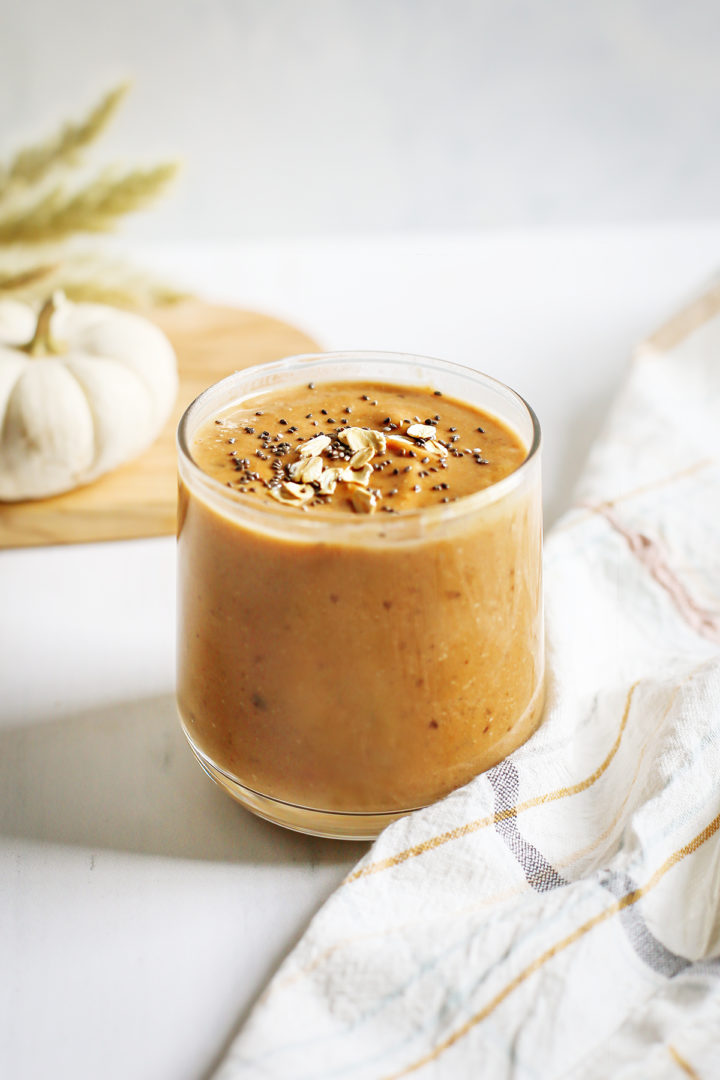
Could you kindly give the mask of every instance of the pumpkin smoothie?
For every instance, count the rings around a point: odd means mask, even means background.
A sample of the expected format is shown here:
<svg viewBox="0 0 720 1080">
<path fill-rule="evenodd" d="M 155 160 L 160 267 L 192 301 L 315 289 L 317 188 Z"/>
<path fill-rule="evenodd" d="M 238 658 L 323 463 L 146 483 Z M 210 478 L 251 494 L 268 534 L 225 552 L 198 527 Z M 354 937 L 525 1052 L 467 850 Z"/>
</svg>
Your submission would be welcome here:
<svg viewBox="0 0 720 1080">
<path fill-rule="evenodd" d="M 539 722 L 543 701 L 539 463 L 529 461 L 529 444 L 503 419 L 432 384 L 410 385 L 390 381 L 331 379 L 331 364 L 313 380 L 289 381 L 239 397 L 213 411 L 211 401 L 186 435 L 185 462 L 181 451 L 178 703 L 189 743 L 210 775 L 256 812 L 292 827 L 333 835 L 372 835 L 393 816 L 434 801 L 494 764 L 527 739 Z"/>
</svg>

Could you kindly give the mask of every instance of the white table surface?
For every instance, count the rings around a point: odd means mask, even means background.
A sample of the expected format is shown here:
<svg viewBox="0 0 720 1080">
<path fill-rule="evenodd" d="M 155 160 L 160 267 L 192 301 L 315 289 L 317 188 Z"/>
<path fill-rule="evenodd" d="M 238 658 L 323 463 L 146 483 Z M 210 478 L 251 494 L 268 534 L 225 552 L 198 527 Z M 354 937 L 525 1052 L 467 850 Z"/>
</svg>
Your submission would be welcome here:
<svg viewBox="0 0 720 1080">
<path fill-rule="evenodd" d="M 206 1077 L 277 963 L 366 846 L 297 837 L 251 817 L 207 781 L 185 748 L 174 714 L 174 548 L 171 539 L 0 552 L 0 1077 L 17 1080 L 199 1080 Z M 676 226 L 490 234 L 465 237 L 421 236 L 145 250 L 142 259 L 212 298 L 264 310 L 300 324 L 328 348 L 377 348 L 438 355 L 478 366 L 516 387 L 535 407 L 545 431 L 546 520 L 549 525 L 563 508 L 635 344 L 718 269 L 720 222 Z"/>
</svg>

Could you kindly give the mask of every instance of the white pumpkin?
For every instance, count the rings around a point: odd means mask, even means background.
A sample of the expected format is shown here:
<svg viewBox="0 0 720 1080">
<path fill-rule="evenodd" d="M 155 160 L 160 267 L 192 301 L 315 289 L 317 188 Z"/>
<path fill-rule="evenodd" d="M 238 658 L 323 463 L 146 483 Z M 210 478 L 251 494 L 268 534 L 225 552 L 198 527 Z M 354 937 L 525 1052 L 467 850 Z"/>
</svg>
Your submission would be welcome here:
<svg viewBox="0 0 720 1080">
<path fill-rule="evenodd" d="M 47 302 L 38 315 L 29 305 L 13 300 L 0 300 L 0 501 L 36 499 L 64 492 L 91 481 L 141 452 L 153 441 L 167 421 L 177 393 L 177 365 L 170 342 L 156 326 L 138 315 L 97 304 L 70 302 L 60 295 Z"/>
</svg>

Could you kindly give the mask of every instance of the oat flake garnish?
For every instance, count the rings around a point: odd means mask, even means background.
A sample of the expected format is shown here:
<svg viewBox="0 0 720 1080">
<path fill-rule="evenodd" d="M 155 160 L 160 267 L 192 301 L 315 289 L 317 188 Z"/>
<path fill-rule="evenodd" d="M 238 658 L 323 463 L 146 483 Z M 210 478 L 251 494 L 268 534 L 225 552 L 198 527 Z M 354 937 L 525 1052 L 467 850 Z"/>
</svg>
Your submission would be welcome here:
<svg viewBox="0 0 720 1080">
<path fill-rule="evenodd" d="M 408 456 L 413 452 L 417 450 L 417 444 L 404 436 L 392 434 L 388 434 L 386 437 L 387 446 L 391 449 L 396 451 L 402 456 Z"/>
<path fill-rule="evenodd" d="M 340 479 L 345 482 L 351 484 L 358 484 L 364 486 L 368 485 L 373 474 L 373 466 L 367 462 L 361 469 L 357 470 L 350 468 L 345 469 Z"/>
<path fill-rule="evenodd" d="M 342 477 L 346 470 L 335 468 L 325 468 L 319 478 L 318 483 L 319 492 L 324 495 L 332 495 L 336 489 L 337 483 Z"/>
<path fill-rule="evenodd" d="M 370 462 L 374 456 L 375 452 L 372 447 L 366 446 L 356 451 L 353 455 L 349 463 L 351 470 L 360 470 Z"/>
<path fill-rule="evenodd" d="M 331 443 L 331 439 L 325 435 L 319 435 L 302 444 L 298 448 L 298 452 L 301 458 L 316 456 L 320 455 Z"/>
<path fill-rule="evenodd" d="M 411 424 L 407 430 L 407 435 L 412 438 L 423 439 L 435 439 L 437 432 L 436 426 L 421 424 Z"/>
<path fill-rule="evenodd" d="M 300 484 L 289 481 L 285 481 L 278 487 L 272 487 L 268 489 L 270 495 L 277 501 L 287 505 L 300 506 L 307 502 L 315 496 L 315 490 L 310 484 Z"/>
<path fill-rule="evenodd" d="M 427 453 L 442 458 L 446 457 L 448 453 L 447 448 L 441 443 L 435 439 L 428 439 L 423 445 L 423 450 Z"/>
<path fill-rule="evenodd" d="M 318 456 L 300 458 L 298 461 L 291 463 L 288 467 L 288 472 L 292 480 L 303 484 L 307 484 L 318 481 L 323 471 L 323 466 L 322 459 Z"/>
<path fill-rule="evenodd" d="M 374 453 L 383 453 L 386 448 L 386 438 L 384 434 L 373 430 L 356 427 L 348 427 L 339 433 L 338 438 L 343 442 L 354 452 L 366 448 L 371 448 Z"/>
<path fill-rule="evenodd" d="M 374 492 L 370 491 L 366 488 L 356 484 L 348 484 L 351 503 L 354 511 L 358 513 L 373 513 L 378 503 L 378 497 Z"/>
</svg>

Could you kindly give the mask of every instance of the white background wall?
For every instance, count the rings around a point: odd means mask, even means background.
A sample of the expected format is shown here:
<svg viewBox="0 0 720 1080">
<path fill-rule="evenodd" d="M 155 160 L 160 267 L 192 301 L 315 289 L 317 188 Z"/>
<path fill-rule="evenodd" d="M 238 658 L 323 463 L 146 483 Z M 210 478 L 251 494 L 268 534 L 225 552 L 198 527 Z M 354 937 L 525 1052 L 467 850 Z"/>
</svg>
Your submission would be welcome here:
<svg viewBox="0 0 720 1080">
<path fill-rule="evenodd" d="M 133 75 L 136 87 L 98 157 L 148 159 L 167 154 L 183 157 L 187 165 L 170 202 L 131 224 L 131 233 L 151 239 L 218 238 L 285 234 L 693 218 L 720 216 L 720 3 L 712 0 L 378 0 L 0 0 L 0 151 L 4 152 L 82 109 L 118 78 Z"/>
</svg>

